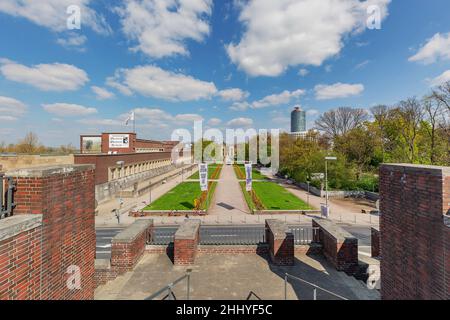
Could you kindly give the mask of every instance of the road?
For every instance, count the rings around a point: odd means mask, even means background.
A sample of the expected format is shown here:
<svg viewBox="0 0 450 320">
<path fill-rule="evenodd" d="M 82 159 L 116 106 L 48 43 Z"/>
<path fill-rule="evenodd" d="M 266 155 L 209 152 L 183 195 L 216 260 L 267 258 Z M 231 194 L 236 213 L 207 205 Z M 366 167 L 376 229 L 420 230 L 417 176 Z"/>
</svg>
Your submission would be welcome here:
<svg viewBox="0 0 450 320">
<path fill-rule="evenodd" d="M 238 226 L 205 226 L 201 228 L 201 238 L 203 244 L 218 244 L 222 243 L 233 244 L 253 244 L 264 240 L 264 226 L 250 225 L 244 226 L 240 225 Z M 111 239 L 120 232 L 124 228 L 96 228 L 96 259 L 109 259 L 111 254 Z M 346 226 L 341 227 L 347 231 L 358 239 L 359 249 L 359 253 L 370 257 L 371 231 L 369 227 Z M 163 245 L 170 243 L 177 229 L 176 225 L 168 227 L 156 227 L 154 230 L 154 244 Z M 300 244 L 311 241 L 313 232 L 311 225 L 290 225 L 289 227 L 294 234 L 296 244 Z"/>
</svg>

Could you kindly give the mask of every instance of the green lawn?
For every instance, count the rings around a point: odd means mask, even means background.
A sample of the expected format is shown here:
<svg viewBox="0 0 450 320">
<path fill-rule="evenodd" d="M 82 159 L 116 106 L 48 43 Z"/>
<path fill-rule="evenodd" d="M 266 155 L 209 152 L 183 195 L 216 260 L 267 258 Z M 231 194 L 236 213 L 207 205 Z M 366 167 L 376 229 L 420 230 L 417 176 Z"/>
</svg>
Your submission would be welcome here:
<svg viewBox="0 0 450 320">
<path fill-rule="evenodd" d="M 253 182 L 253 188 L 256 194 L 261 201 L 264 206 L 267 210 L 313 210 L 314 208 L 310 207 L 302 200 L 298 198 L 293 194 L 281 186 L 275 183 L 271 182 Z"/>
<path fill-rule="evenodd" d="M 213 173 L 218 165 L 209 165 L 208 168 L 208 179 L 211 179 Z M 190 180 L 199 180 L 199 173 L 197 170 L 197 172 L 188 178 Z M 219 175 L 220 177 L 220 173 L 219 171 Z M 221 172 L 221 169 L 220 170 Z"/>
<path fill-rule="evenodd" d="M 156 211 L 161 210 L 194 210 L 194 200 L 201 196 L 201 192 L 200 187 L 198 182 L 185 182 L 178 185 L 174 188 L 145 208 L 144 210 L 152 210 Z M 217 183 L 213 183 L 209 192 L 209 204 L 211 203 L 211 199 L 214 193 Z"/>
<path fill-rule="evenodd" d="M 268 178 L 260 173 L 258 169 L 253 168 L 252 171 L 252 176 L 253 180 L 267 180 Z M 244 176 L 245 176 L 245 165 L 238 165 L 239 168 Z"/>
<path fill-rule="evenodd" d="M 246 190 L 246 183 L 244 182 L 240 182 L 241 189 L 243 193 L 245 200 L 250 210 L 255 210 L 256 208 L 255 204 L 253 202 L 251 195 Z"/>
</svg>

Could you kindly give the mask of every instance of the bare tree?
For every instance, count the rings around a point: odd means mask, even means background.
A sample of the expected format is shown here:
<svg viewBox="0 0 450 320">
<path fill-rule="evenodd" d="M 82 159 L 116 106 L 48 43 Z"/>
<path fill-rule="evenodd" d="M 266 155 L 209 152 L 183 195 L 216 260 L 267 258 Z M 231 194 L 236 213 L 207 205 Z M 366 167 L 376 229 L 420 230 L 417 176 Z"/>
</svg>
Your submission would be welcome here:
<svg viewBox="0 0 450 320">
<path fill-rule="evenodd" d="M 400 102 L 397 111 L 401 122 L 400 125 L 400 130 L 401 134 L 408 146 L 408 158 L 411 164 L 416 160 L 416 142 L 421 122 L 424 116 L 423 107 L 421 103 L 415 98 L 409 98 Z"/>
<path fill-rule="evenodd" d="M 382 160 L 384 163 L 385 157 L 385 150 L 386 152 L 385 141 L 386 137 L 385 134 L 386 128 L 386 124 L 389 118 L 390 110 L 389 106 L 383 105 L 379 105 L 372 107 L 370 110 L 375 120 L 379 130 L 380 134 L 380 143 L 382 151 Z"/>
<path fill-rule="evenodd" d="M 442 124 L 445 124 L 441 121 L 445 120 L 445 116 L 442 118 L 443 114 L 447 112 L 442 101 L 439 99 L 437 99 L 432 95 L 424 98 L 424 111 L 429 125 L 425 126 L 425 128 L 430 138 L 431 143 L 430 148 L 430 160 L 431 164 L 436 164 L 436 149 L 437 131 Z"/>
<path fill-rule="evenodd" d="M 439 101 L 447 107 L 448 111 L 450 111 L 450 81 L 447 81 L 447 82 L 439 86 L 434 90 L 433 89 L 432 97 L 438 101 Z"/>
<path fill-rule="evenodd" d="M 358 108 L 340 107 L 340 108 L 326 112 L 319 117 L 319 118 L 315 123 L 317 129 L 323 131 L 328 135 L 334 138 L 340 136 L 344 135 L 348 132 L 358 127 L 368 120 L 368 115 L 366 110 Z"/>
<path fill-rule="evenodd" d="M 39 146 L 39 142 L 38 138 L 36 134 L 32 132 L 28 132 L 24 138 L 24 139 L 20 141 L 17 147 L 19 153 L 27 153 L 31 154 L 34 153 Z"/>
</svg>

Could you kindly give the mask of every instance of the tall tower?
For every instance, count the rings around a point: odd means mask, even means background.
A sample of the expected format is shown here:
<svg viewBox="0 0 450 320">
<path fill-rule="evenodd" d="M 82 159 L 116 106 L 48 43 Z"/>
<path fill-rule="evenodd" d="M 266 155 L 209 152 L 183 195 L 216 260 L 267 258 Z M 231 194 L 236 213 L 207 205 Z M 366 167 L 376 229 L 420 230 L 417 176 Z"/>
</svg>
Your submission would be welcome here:
<svg viewBox="0 0 450 320">
<path fill-rule="evenodd" d="M 299 107 L 295 107 L 295 108 L 291 113 L 291 133 L 307 132 L 306 131 L 306 112 L 304 111 Z"/>
</svg>

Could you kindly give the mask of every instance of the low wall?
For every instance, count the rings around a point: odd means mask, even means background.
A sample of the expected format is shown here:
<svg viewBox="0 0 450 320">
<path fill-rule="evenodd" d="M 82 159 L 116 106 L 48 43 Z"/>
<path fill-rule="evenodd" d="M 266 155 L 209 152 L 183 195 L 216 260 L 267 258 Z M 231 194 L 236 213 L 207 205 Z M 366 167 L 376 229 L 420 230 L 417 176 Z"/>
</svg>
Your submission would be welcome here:
<svg viewBox="0 0 450 320">
<path fill-rule="evenodd" d="M 195 263 L 195 258 L 197 254 L 197 249 L 199 242 L 199 233 L 201 221 L 200 220 L 196 220 L 186 219 L 180 226 L 176 232 L 174 238 L 174 265 L 191 265 Z"/>
<path fill-rule="evenodd" d="M 353 191 L 333 190 L 329 190 L 328 193 L 330 198 L 358 198 L 363 197 L 369 200 L 374 201 L 379 200 L 379 194 L 374 192 L 364 191 Z M 316 196 L 321 197 L 326 197 L 326 192 L 315 187 L 310 185 L 309 188 L 310 193 Z M 295 185 L 307 191 L 308 189 L 308 184 L 301 182 L 296 182 Z"/>
<path fill-rule="evenodd" d="M 41 276 L 42 254 L 41 246 L 42 230 L 42 215 L 19 215 L 0 220 L 0 300 L 23 300 L 27 299 L 36 300 L 41 299 Z"/>
<path fill-rule="evenodd" d="M 148 183 L 148 180 L 153 178 L 167 173 L 177 168 L 174 165 L 163 167 L 161 168 L 153 169 L 147 172 L 135 174 L 128 177 L 105 183 L 96 185 L 95 188 L 95 194 L 96 200 L 100 203 L 114 198 L 119 195 L 121 191 L 132 187 L 131 196 L 138 195 L 139 189 L 139 184 L 144 182 Z M 138 184 L 136 187 L 136 183 Z"/>
<path fill-rule="evenodd" d="M 284 265 L 289 266 L 294 265 L 294 236 L 289 230 L 285 222 L 278 220 L 274 220 L 266 220 L 266 240 L 268 244 L 269 248 L 269 252 L 270 258 L 273 264 L 278 265 Z"/>
<path fill-rule="evenodd" d="M 266 215 L 287 214 L 319 214 L 322 212 L 319 210 L 254 210 L 253 213 L 259 215 Z"/>
<path fill-rule="evenodd" d="M 149 219 L 141 219 L 143 220 L 138 220 L 114 237 L 111 243 L 111 260 L 96 260 L 95 265 L 95 280 L 96 286 L 98 286 L 116 278 L 118 276 L 133 269 L 144 253 L 146 248 L 147 241 L 152 237 L 153 229 L 153 220 Z"/>
<path fill-rule="evenodd" d="M 372 227 L 371 230 L 371 256 L 375 258 L 377 258 L 381 256 L 381 250 L 380 252 L 381 247 L 380 242 L 381 241 L 380 232 L 379 228 L 376 228 Z"/>
<path fill-rule="evenodd" d="M 28 168 L 44 166 L 57 165 L 69 165 L 74 164 L 74 155 L 18 155 L 0 156 L 0 165 L 2 165 L 2 170 L 12 170 L 24 168 Z"/>
<path fill-rule="evenodd" d="M 358 239 L 329 220 L 320 219 L 313 219 L 313 227 L 319 228 L 319 232 L 314 236 L 316 237 L 315 242 L 321 243 L 323 247 L 323 253 L 327 260 L 339 271 L 343 271 L 348 274 L 352 274 L 356 272 L 358 268 Z"/>
<path fill-rule="evenodd" d="M 206 211 L 202 211 L 180 210 L 163 210 L 147 211 L 143 210 L 145 211 L 131 211 L 128 216 L 135 217 L 159 217 L 170 216 L 174 217 L 187 216 L 185 215 L 192 216 L 204 216 L 208 213 Z"/>
</svg>

